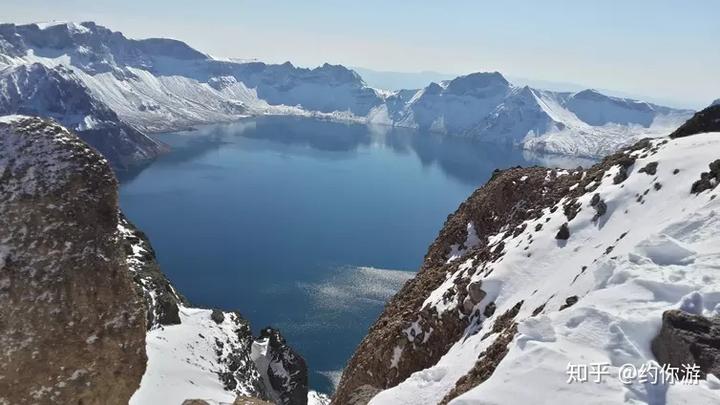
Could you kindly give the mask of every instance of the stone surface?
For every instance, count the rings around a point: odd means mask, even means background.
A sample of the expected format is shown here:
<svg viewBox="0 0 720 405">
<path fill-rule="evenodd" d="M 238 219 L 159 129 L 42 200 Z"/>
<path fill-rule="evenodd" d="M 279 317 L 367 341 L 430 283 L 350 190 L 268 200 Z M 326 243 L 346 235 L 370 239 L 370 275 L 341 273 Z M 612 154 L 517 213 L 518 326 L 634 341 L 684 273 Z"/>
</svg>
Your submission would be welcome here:
<svg viewBox="0 0 720 405">
<path fill-rule="evenodd" d="M 720 105 L 715 104 L 698 112 L 691 118 L 677 129 L 669 136 L 672 138 L 676 138 L 688 136 L 700 133 L 711 132 L 720 132 Z"/>
<path fill-rule="evenodd" d="M 118 234 L 118 206 L 117 185 L 107 161 L 62 127 L 51 122 L 33 118 L 21 118 L 9 123 L 0 123 L 0 287 L 0 376 L 0 404 L 125 404 L 137 388 L 145 369 L 145 305 L 128 269 L 124 245 Z"/>
<path fill-rule="evenodd" d="M 303 358 L 289 346 L 278 330 L 271 328 L 263 328 L 257 340 L 267 341 L 268 348 L 266 356 L 268 361 L 267 368 L 259 371 L 267 375 L 272 390 L 277 398 L 280 405 L 306 405 L 308 392 L 308 375 L 307 366 Z"/>
<path fill-rule="evenodd" d="M 683 371 L 683 365 L 698 365 L 703 377 L 707 374 L 720 375 L 720 316 L 711 318 L 687 313 L 680 310 L 670 310 L 663 313 L 662 320 L 662 326 L 659 333 L 652 341 L 652 350 L 659 364 L 669 364 Z"/>
<path fill-rule="evenodd" d="M 555 238 L 559 240 L 565 240 L 569 239 L 570 235 L 570 233 L 568 223 L 564 223 L 559 229 L 557 233 Z"/>
</svg>

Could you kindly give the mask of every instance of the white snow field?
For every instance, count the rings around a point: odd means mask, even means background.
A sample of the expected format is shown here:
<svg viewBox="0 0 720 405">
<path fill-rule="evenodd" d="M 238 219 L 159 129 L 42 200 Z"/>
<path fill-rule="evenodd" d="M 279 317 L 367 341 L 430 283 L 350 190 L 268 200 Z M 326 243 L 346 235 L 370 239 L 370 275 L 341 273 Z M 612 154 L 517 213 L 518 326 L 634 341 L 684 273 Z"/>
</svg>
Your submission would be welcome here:
<svg viewBox="0 0 720 405">
<path fill-rule="evenodd" d="M 475 73 L 439 83 L 431 83 L 421 90 L 386 91 L 369 87 L 357 73 L 340 65 L 325 65 L 312 69 L 295 67 L 288 62 L 278 65 L 217 59 L 197 51 L 179 41 L 164 39 L 133 40 L 91 22 L 15 25 L 0 25 L 0 90 L 2 81 L 18 82 L 10 76 L 17 66 L 38 63 L 53 69 L 63 68 L 62 77 L 81 82 L 98 101 L 106 105 L 124 121 L 140 131 L 159 132 L 183 129 L 200 124 L 234 120 L 253 115 L 286 114 L 371 124 L 414 128 L 489 141 L 516 144 L 533 151 L 589 157 L 600 157 L 640 138 L 667 135 L 691 115 L 691 111 L 673 109 L 639 101 L 607 96 L 592 90 L 570 93 L 555 92 L 511 85 L 500 73 Z M 7 89 L 8 95 L 0 91 L 0 108 L 4 99 L 13 99 L 12 91 Z"/>
<path fill-rule="evenodd" d="M 570 223 L 570 238 L 566 242 L 554 239 L 558 228 L 567 221 L 562 209 L 551 212 L 547 208 L 542 218 L 528 221 L 525 232 L 505 240 L 505 255 L 493 265 L 494 271 L 484 279 L 481 271 L 475 272 L 471 281 L 481 280 L 487 295 L 478 305 L 480 309 L 492 300 L 498 306 L 494 315 L 485 319 L 478 333 L 467 333 L 432 367 L 415 373 L 397 386 L 379 393 L 370 404 L 437 404 L 474 365 L 480 353 L 494 341 L 498 334 L 488 335 L 497 317 L 524 300 L 516 319 L 518 329 L 507 354 L 489 379 L 453 400 L 450 404 L 555 404 L 560 403 L 605 404 L 720 404 L 720 380 L 712 374 L 695 385 L 642 383 L 636 379 L 629 384 L 622 384 L 617 376 L 624 363 L 639 367 L 655 362 L 650 346 L 660 327 L 663 311 L 675 308 L 706 315 L 720 314 L 720 197 L 720 188 L 691 195 L 690 187 L 720 154 L 720 133 L 708 133 L 673 140 L 666 138 L 651 141 L 659 147 L 657 153 L 638 158 L 627 180 L 615 185 L 612 178 L 619 167 L 609 171 L 598 188 L 580 198 L 581 210 Z M 568 383 L 568 364 L 589 365 L 593 363 L 607 364 L 608 375 L 600 382 Z M 596 221 L 589 200 L 598 192 L 607 205 L 607 212 Z M 443 312 L 442 292 L 453 283 L 445 283 L 425 302 Z M 649 162 L 659 162 L 655 175 L 637 172 Z M 566 309 L 558 310 L 567 298 L 577 296 L 580 301 Z M 464 272 L 479 264 L 472 257 L 464 263 Z M 530 314 L 542 304 L 545 308 L 534 318 Z M 501 240 L 502 233 L 489 238 L 490 242 Z M 544 223 L 542 230 L 534 231 L 537 223 Z"/>
<path fill-rule="evenodd" d="M 146 337 L 146 343 L 148 359 L 147 367 L 140 386 L 131 399 L 130 405 L 177 405 L 188 399 L 202 399 L 212 405 L 218 404 L 232 404 L 237 395 L 254 396 L 253 392 L 245 388 L 241 380 L 236 391 L 226 390 L 217 373 L 227 369 L 227 365 L 219 362 L 217 352 L 217 341 L 223 342 L 224 355 L 230 354 L 229 350 L 247 347 L 246 343 L 239 341 L 235 332 L 238 325 L 231 321 L 232 313 L 226 312 L 224 321 L 218 324 L 211 320 L 211 310 L 185 307 L 180 307 L 181 325 L 160 326 L 149 331 Z M 325 405 L 330 402 L 327 396 L 311 390 L 308 394 L 308 405 Z M 267 361 L 263 363 L 261 358 L 252 358 L 258 366 L 267 366 Z"/>
<path fill-rule="evenodd" d="M 211 310 L 180 307 L 181 324 L 158 327 L 149 331 L 146 338 L 148 360 L 147 367 L 139 388 L 131 399 L 130 405 L 161 404 L 180 404 L 187 399 L 201 399 L 214 403 L 231 403 L 235 400 L 236 394 L 225 389 L 217 373 L 225 368 L 216 361 L 218 357 L 214 352 L 216 338 L 223 342 L 236 336 L 233 331 L 236 326 L 227 318 L 219 325 L 210 319 Z M 242 346 L 237 340 L 234 345 L 226 345 L 226 347 Z"/>
</svg>

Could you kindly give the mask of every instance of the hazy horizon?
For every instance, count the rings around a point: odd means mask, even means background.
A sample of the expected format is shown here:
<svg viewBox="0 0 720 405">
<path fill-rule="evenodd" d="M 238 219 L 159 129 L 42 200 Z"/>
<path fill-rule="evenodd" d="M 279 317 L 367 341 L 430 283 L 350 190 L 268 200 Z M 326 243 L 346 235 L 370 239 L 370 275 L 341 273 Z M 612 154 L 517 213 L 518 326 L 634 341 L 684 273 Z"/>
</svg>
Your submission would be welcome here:
<svg viewBox="0 0 720 405">
<path fill-rule="evenodd" d="M 553 1 L 540 3 L 516 0 L 501 4 L 460 1 L 451 4 L 399 1 L 388 4 L 376 1 L 340 5 L 327 0 L 317 1 L 311 4 L 276 1 L 272 6 L 258 1 L 215 1 L 211 7 L 193 2 L 164 0 L 147 3 L 131 0 L 123 2 L 77 0 L 24 2 L 17 0 L 5 0 L 3 21 L 17 23 L 48 21 L 93 21 L 132 38 L 165 37 L 178 39 L 201 51 L 217 57 L 251 59 L 274 63 L 289 61 L 299 66 L 314 67 L 326 62 L 369 69 L 380 72 L 436 72 L 462 74 L 478 71 L 499 71 L 508 77 L 525 78 L 529 81 L 572 85 L 600 89 L 681 107 L 699 108 L 720 97 L 720 78 L 716 73 L 720 57 L 715 41 L 720 35 L 720 26 L 713 20 L 720 12 L 720 3 L 709 1 L 692 2 L 639 0 L 628 4 L 588 1 L 581 4 Z"/>
</svg>

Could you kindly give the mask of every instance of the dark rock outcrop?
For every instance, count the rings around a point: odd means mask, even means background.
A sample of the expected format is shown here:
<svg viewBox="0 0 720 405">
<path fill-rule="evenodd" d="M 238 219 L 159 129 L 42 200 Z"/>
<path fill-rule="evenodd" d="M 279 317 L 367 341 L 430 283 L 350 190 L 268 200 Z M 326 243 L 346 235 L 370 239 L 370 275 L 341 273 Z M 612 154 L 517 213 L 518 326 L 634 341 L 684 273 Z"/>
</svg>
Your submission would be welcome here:
<svg viewBox="0 0 720 405">
<path fill-rule="evenodd" d="M 254 360 L 260 372 L 267 377 L 269 396 L 281 405 L 306 405 L 308 400 L 308 375 L 306 363 L 302 357 L 289 346 L 278 330 L 271 328 L 264 328 L 255 342 L 266 345 L 267 349 L 263 356 Z"/>
<path fill-rule="evenodd" d="M 225 318 L 224 314 L 221 310 L 214 309 L 211 314 L 211 318 L 215 323 L 219 324 L 223 322 Z"/>
<path fill-rule="evenodd" d="M 557 233 L 555 237 L 558 240 L 565 240 L 569 239 L 570 235 L 570 233 L 568 223 L 563 223 L 565 224 L 562 224 Z"/>
<path fill-rule="evenodd" d="M 64 128 L 52 122 L 34 118 L 19 118 L 0 124 L 0 264 L 0 373 L 0 404 L 126 404 L 137 388 L 145 369 L 145 307 L 129 272 L 123 241 L 118 238 L 118 201 L 116 180 L 105 160 Z"/>
<path fill-rule="evenodd" d="M 559 310 L 561 311 L 570 307 L 576 304 L 579 300 L 578 296 L 570 296 L 572 297 L 567 297 L 564 304 L 560 306 Z"/>
<path fill-rule="evenodd" d="M 657 172 L 658 162 L 650 162 L 645 166 L 638 171 L 638 172 L 643 173 L 645 173 L 649 175 L 655 175 Z"/>
<path fill-rule="evenodd" d="M 699 315 L 691 314 L 678 310 L 670 310 L 663 313 L 662 320 L 662 326 L 659 333 L 652 341 L 652 350 L 659 364 L 668 364 L 679 369 L 682 377 L 684 372 L 683 365 L 695 365 L 699 366 L 701 378 L 710 373 L 720 376 L 720 317 L 709 318 Z"/>
<path fill-rule="evenodd" d="M 188 305 L 187 300 L 174 289 L 165 275 L 160 268 L 153 249 L 148 240 L 146 235 L 126 219 L 123 214 L 120 214 L 119 227 L 120 234 L 128 260 L 128 267 L 136 284 L 141 287 L 142 294 L 146 301 L 147 309 L 147 325 L 148 329 L 163 325 L 172 325 L 180 323 L 179 312 L 179 305 Z"/>
<path fill-rule="evenodd" d="M 720 132 L 720 104 L 714 104 L 694 114 L 694 116 L 687 121 L 673 132 L 670 136 L 672 138 L 677 138 L 689 136 L 700 133 L 713 132 Z"/>
<path fill-rule="evenodd" d="M 600 196 L 600 195 L 596 193 L 593 196 L 591 200 L 590 205 L 595 209 L 596 213 L 594 216 L 593 221 L 596 221 L 607 212 L 607 205 L 604 200 Z"/>
<path fill-rule="evenodd" d="M 720 181 L 720 159 L 719 159 L 709 163 L 709 172 L 702 172 L 699 180 L 695 181 L 691 187 L 691 193 L 697 194 L 707 190 L 714 189 Z"/>
</svg>

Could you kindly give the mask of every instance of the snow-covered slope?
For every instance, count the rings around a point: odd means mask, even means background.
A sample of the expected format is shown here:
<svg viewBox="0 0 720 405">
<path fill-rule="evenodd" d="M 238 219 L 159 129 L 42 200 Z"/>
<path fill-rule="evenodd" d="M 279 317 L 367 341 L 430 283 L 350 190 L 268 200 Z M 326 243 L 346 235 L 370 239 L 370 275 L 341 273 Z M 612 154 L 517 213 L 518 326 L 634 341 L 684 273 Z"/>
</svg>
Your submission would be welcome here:
<svg viewBox="0 0 720 405">
<path fill-rule="evenodd" d="M 475 73 L 438 84 L 433 83 L 409 97 L 406 93 L 397 93 L 388 99 L 387 115 L 372 117 L 375 122 L 387 122 L 399 126 L 418 128 L 458 135 L 489 141 L 519 144 L 530 150 L 591 157 L 597 157 L 610 153 L 643 137 L 653 137 L 666 135 L 691 116 L 691 111 L 673 109 L 633 100 L 606 96 L 592 90 L 587 90 L 576 93 L 561 93 L 513 86 L 500 73 Z"/>
<path fill-rule="evenodd" d="M 717 186 L 720 179 L 720 131 L 672 139 L 667 137 L 641 142 L 587 170 L 559 171 L 540 168 L 518 168 L 496 173 L 488 184 L 477 190 L 450 218 L 431 248 L 419 273 L 393 298 L 361 344 L 345 370 L 335 398 L 337 403 L 406 404 L 552 404 L 557 403 L 720 404 L 720 355 L 698 343 L 685 347 L 673 343 L 672 355 L 685 356 L 683 363 L 696 363 L 703 368 L 698 384 L 669 383 L 653 384 L 638 377 L 639 369 L 651 370 L 663 361 L 661 328 L 672 327 L 666 322 L 677 308 L 696 318 L 682 325 L 698 334 L 698 342 L 717 342 L 719 334 L 700 324 L 713 322 L 720 329 L 720 281 L 720 200 Z M 568 364 L 602 367 L 602 382 L 596 383 L 592 371 L 587 382 L 568 383 Z M 625 382 L 618 379 L 622 369 L 636 369 Z"/>
<path fill-rule="evenodd" d="M 130 404 L 178 404 L 188 399 L 201 399 L 210 404 L 231 403 L 239 396 L 264 399 L 280 405 L 305 405 L 310 397 L 322 399 L 317 393 L 308 393 L 307 368 L 303 359 L 287 344 L 278 331 L 265 328 L 257 339 L 253 337 L 249 323 L 237 312 L 206 309 L 192 307 L 173 287 L 160 269 L 153 250 L 144 234 L 127 221 L 121 214 L 117 228 L 118 238 L 124 242 L 128 268 L 146 301 L 148 330 L 146 337 L 147 367 L 139 387 L 130 400 Z M 260 344 L 267 348 L 261 354 L 255 349 Z M 282 370 L 283 378 L 273 378 L 278 370 Z M 169 392 L 166 387 L 174 387 Z"/>
<path fill-rule="evenodd" d="M 54 119 L 73 130 L 110 160 L 115 167 L 122 169 L 154 157 L 166 148 L 120 120 L 115 112 L 101 101 L 91 95 L 89 90 L 69 68 L 62 66 L 50 67 L 37 63 L 17 65 L 0 66 L 0 114 L 23 114 L 41 116 Z"/>
<path fill-rule="evenodd" d="M 643 102 L 606 96 L 591 90 L 574 93 L 560 93 L 513 86 L 499 73 L 476 73 L 440 83 L 432 83 L 420 90 L 383 91 L 368 87 L 357 73 L 340 65 L 325 65 L 312 69 L 298 68 L 289 63 L 274 65 L 257 62 L 245 63 L 216 59 L 197 51 L 180 41 L 165 39 L 134 40 L 91 22 L 22 25 L 0 24 L 0 68 L 37 63 L 53 69 L 61 67 L 87 88 L 92 97 L 108 106 L 122 120 L 140 131 L 153 132 L 174 130 L 198 124 L 234 120 L 248 115 L 269 114 L 293 114 L 386 125 L 417 128 L 486 140 L 517 144 L 536 151 L 598 157 L 645 136 L 659 136 L 669 133 L 689 116 L 690 111 L 674 110 Z"/>
<path fill-rule="evenodd" d="M 362 117 L 373 107 L 382 101 L 377 92 L 364 85 L 361 78 L 354 72 L 341 66 L 326 65 L 313 69 L 296 68 L 292 64 L 272 65 L 257 62 L 245 63 L 214 59 L 191 48 L 182 42 L 168 39 L 133 40 L 89 21 L 80 24 L 62 23 L 47 25 L 0 25 L 0 62 L 10 65 L 38 62 L 51 67 L 61 65 L 73 69 L 78 78 L 89 88 L 94 96 L 105 103 L 125 121 L 142 131 L 166 131 L 203 123 L 232 120 L 252 114 L 305 114 L 309 111 L 324 113 L 345 112 Z"/>
</svg>

